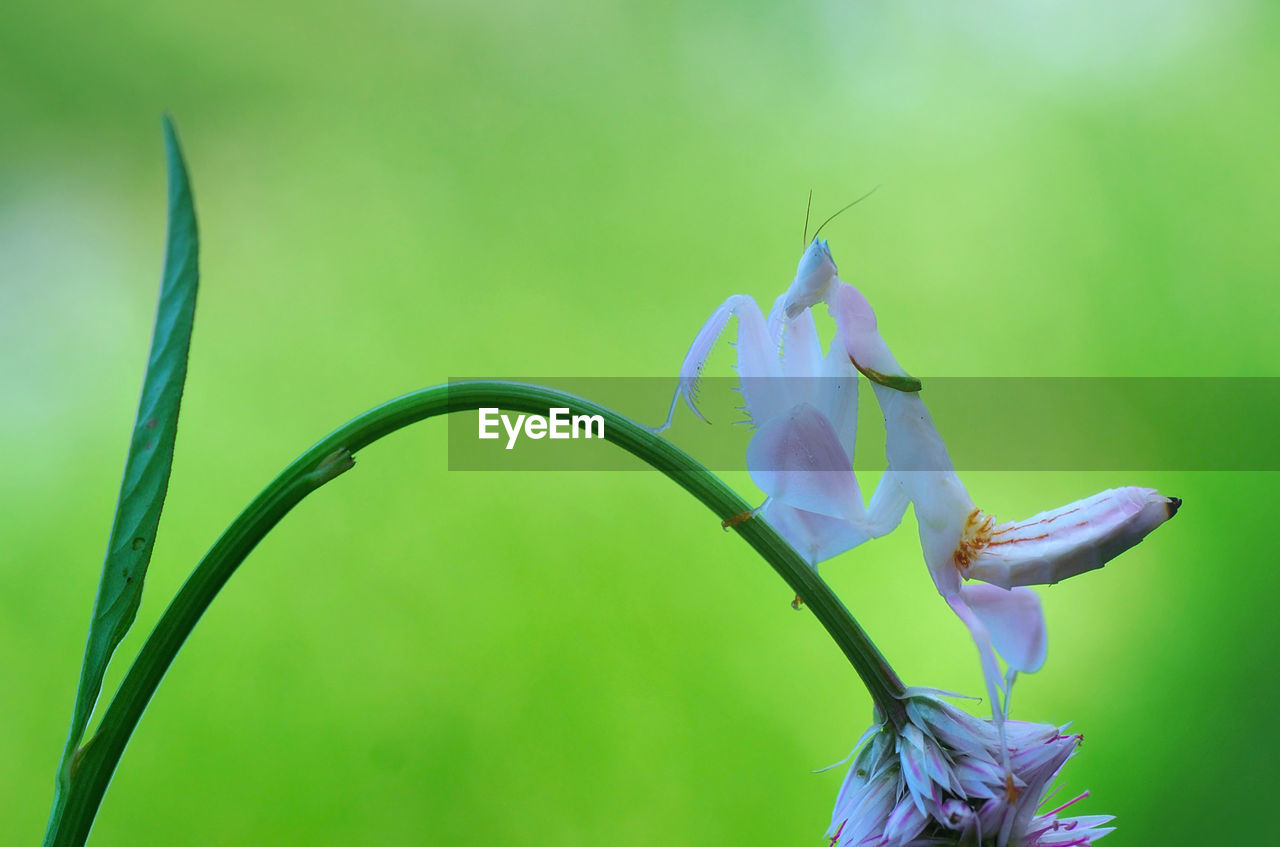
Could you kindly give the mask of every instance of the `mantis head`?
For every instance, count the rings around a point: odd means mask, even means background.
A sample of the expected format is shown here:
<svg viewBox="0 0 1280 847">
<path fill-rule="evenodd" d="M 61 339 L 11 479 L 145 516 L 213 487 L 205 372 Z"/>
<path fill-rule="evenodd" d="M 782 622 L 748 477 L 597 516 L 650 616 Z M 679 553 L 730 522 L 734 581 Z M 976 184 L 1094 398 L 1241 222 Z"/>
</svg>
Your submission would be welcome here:
<svg viewBox="0 0 1280 847">
<path fill-rule="evenodd" d="M 825 300 L 833 284 L 838 281 L 837 270 L 826 241 L 820 241 L 815 237 L 803 254 L 798 265 L 796 276 L 784 296 L 783 303 L 787 319 L 793 319 L 805 309 Z"/>
</svg>

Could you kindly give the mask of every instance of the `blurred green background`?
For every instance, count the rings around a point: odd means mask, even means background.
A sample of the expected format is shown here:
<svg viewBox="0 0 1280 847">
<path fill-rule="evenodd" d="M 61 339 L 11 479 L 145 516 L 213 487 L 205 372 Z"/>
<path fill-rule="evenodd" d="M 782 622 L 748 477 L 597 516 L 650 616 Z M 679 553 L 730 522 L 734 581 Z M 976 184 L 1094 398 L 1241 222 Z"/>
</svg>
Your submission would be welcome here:
<svg viewBox="0 0 1280 847">
<path fill-rule="evenodd" d="M 32 845 L 42 832 L 146 354 L 165 229 L 160 112 L 175 114 L 193 175 L 203 243 L 203 281 L 172 484 L 138 624 L 108 678 L 108 691 L 190 568 L 241 507 L 288 461 L 338 423 L 393 395 L 455 376 L 658 376 L 673 373 L 701 321 L 730 292 L 770 301 L 794 274 L 807 191 L 821 217 L 877 183 L 885 187 L 826 230 L 843 275 L 875 302 L 886 337 L 910 372 L 926 376 L 1276 376 L 1280 115 L 1277 5 L 1183 0 L 1113 4 L 662 3 L 48 4 L 17 0 L 0 27 L 0 390 L 7 470 L 0 478 L 0 841 Z M 447 473 L 443 422 L 414 427 L 361 453 L 357 469 L 306 502 L 257 550 L 211 609 L 160 688 L 109 791 L 90 844 L 820 845 L 842 771 L 809 772 L 841 758 L 869 723 L 870 701 L 835 647 L 770 570 L 689 496 L 652 473 Z M 1106 569 L 1044 591 L 1051 659 L 1016 690 L 1015 717 L 1073 724 L 1087 742 L 1065 774 L 1065 796 L 1090 788 L 1083 812 L 1119 815 L 1111 845 L 1261 843 L 1276 791 L 1274 474 L 1152 472 L 967 475 L 975 500 L 1002 518 L 1018 518 L 1116 484 L 1148 484 L 1187 500 L 1178 518 Z M 981 684 L 973 645 L 929 584 L 910 518 L 901 532 L 830 562 L 823 570 L 908 682 L 976 693 Z M 1158 420 L 1149 438 L 1177 437 L 1178 420 Z M 758 500 L 744 474 L 730 480 Z"/>
</svg>

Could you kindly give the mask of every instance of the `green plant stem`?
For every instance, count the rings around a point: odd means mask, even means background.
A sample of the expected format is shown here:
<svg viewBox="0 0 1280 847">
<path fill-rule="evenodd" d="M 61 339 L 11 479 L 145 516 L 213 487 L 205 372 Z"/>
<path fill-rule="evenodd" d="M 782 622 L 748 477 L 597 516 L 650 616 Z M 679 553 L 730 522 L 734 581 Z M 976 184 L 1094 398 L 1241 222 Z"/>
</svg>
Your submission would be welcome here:
<svg viewBox="0 0 1280 847">
<path fill-rule="evenodd" d="M 572 414 L 602 415 L 606 438 L 666 474 L 724 521 L 745 514 L 752 507 L 691 457 L 648 429 L 596 403 L 541 386 L 497 381 L 476 381 L 431 387 L 399 397 L 368 411 L 332 432 L 289 465 L 237 518 L 203 558 L 156 625 L 111 702 L 96 733 L 76 755 L 64 807 L 50 822 L 45 847 L 79 847 L 85 843 L 104 793 L 138 721 L 183 643 L 223 585 L 262 538 L 307 495 L 354 465 L 352 455 L 381 438 L 418 421 L 439 415 L 482 407 L 543 414 L 553 407 L 568 407 Z M 905 724 L 902 683 L 858 623 L 815 571 L 764 521 L 750 517 L 732 527 L 767 560 L 815 615 L 846 655 L 868 689 L 881 713 L 899 728 Z"/>
</svg>

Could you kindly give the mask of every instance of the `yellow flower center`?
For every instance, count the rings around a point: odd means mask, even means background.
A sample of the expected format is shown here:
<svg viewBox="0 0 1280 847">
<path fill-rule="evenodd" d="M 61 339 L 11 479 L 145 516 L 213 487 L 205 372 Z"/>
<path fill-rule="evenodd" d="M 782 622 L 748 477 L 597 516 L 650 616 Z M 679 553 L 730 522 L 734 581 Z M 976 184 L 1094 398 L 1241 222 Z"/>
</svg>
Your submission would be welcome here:
<svg viewBox="0 0 1280 847">
<path fill-rule="evenodd" d="M 966 578 L 969 567 L 985 547 L 991 543 L 992 530 L 995 524 L 995 518 L 975 508 L 967 518 L 958 544 L 953 554 L 953 562 L 958 571 Z"/>
</svg>

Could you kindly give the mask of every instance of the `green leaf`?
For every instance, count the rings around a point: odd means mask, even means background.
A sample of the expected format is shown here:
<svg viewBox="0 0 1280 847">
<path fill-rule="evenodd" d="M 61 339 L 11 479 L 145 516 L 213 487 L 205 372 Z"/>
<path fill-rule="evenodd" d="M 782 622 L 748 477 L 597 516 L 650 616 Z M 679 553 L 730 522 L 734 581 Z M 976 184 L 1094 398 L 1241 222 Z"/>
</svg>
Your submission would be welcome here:
<svg viewBox="0 0 1280 847">
<path fill-rule="evenodd" d="M 112 654 L 133 623 L 140 601 L 169 479 L 195 309 L 198 278 L 198 236 L 188 176 L 172 122 L 166 115 L 163 122 L 168 174 L 168 228 L 164 266 L 151 347 L 140 400 L 90 626 L 72 720 L 59 771 L 59 793 L 63 793 L 73 775 L 74 762 L 102 685 L 104 675 Z"/>
</svg>

